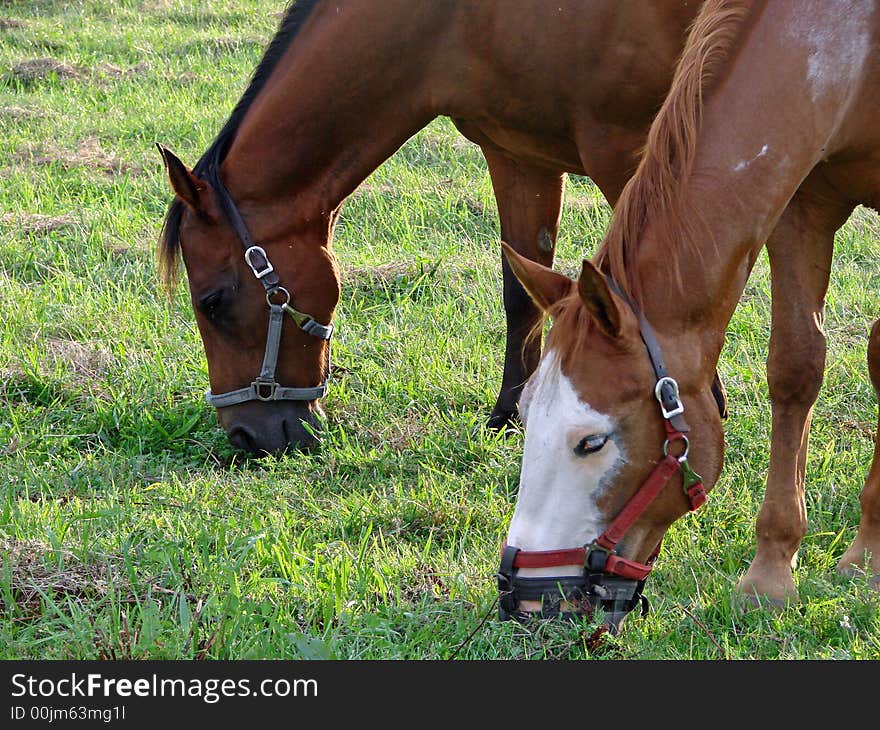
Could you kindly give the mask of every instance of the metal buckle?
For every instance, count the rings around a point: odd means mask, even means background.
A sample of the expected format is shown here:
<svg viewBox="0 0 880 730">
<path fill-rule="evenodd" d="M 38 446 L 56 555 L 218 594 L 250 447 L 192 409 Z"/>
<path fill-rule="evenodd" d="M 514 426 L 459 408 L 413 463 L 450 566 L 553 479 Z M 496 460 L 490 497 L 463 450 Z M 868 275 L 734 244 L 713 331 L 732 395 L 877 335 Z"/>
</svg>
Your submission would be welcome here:
<svg viewBox="0 0 880 730">
<path fill-rule="evenodd" d="M 261 246 L 254 245 L 245 250 L 244 257 L 246 262 L 252 270 L 256 278 L 260 279 L 275 270 L 269 259 L 265 251 Z M 251 261 L 251 256 L 253 253 L 257 253 L 261 255 L 266 265 L 264 269 L 258 270 L 257 266 Z"/>
<path fill-rule="evenodd" d="M 679 395 L 679 387 L 677 381 L 670 377 L 666 376 L 659 379 L 655 385 L 654 394 L 660 405 L 663 417 L 667 420 L 684 412 L 684 406 Z M 672 387 L 673 392 L 674 406 L 671 410 L 667 410 L 665 403 L 664 405 L 662 390 L 667 385 Z"/>
<path fill-rule="evenodd" d="M 268 402 L 274 400 L 274 396 L 279 386 L 278 382 L 269 382 L 254 380 L 251 385 L 255 396 L 259 401 Z M 268 395 L 264 395 L 264 389 L 268 389 Z"/>
<path fill-rule="evenodd" d="M 589 573 L 600 573 L 604 572 L 608 559 L 612 554 L 611 550 L 595 542 L 587 546 L 584 562 L 584 568 Z M 601 553 L 605 558 L 600 560 L 601 564 L 594 564 L 592 561 L 593 554 Z"/>
</svg>

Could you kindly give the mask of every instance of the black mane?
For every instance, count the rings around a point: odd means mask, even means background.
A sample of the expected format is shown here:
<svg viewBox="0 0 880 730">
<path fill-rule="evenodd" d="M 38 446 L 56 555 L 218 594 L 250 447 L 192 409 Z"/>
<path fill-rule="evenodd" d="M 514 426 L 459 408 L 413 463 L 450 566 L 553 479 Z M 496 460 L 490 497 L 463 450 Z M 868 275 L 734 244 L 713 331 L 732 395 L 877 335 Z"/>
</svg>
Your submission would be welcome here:
<svg viewBox="0 0 880 730">
<path fill-rule="evenodd" d="M 215 174 L 251 105 L 263 88 L 286 50 L 297 35 L 315 7 L 322 0 L 294 0 L 287 9 L 277 31 L 252 75 L 249 85 L 215 139 L 194 167 L 194 174 L 210 181 Z M 173 286 L 179 254 L 179 229 L 184 206 L 181 200 L 176 198 L 169 207 L 159 240 L 159 261 L 166 285 Z"/>
</svg>

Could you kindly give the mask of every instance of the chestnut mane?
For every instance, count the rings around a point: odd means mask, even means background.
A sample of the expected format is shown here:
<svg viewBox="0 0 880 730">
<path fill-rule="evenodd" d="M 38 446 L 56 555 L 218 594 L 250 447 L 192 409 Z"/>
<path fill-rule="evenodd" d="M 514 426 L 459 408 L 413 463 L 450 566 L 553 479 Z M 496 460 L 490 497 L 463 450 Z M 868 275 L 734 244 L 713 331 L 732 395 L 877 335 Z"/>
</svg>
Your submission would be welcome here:
<svg viewBox="0 0 880 730">
<path fill-rule="evenodd" d="M 754 0 L 707 0 L 692 24 L 668 94 L 650 129 L 637 170 L 625 187 L 615 207 L 609 228 L 593 260 L 598 267 L 611 275 L 625 293 L 636 301 L 641 301 L 640 281 L 631 264 L 649 218 L 667 247 L 690 247 L 695 255 L 699 255 L 696 245 L 698 221 L 693 213 L 685 210 L 681 197 L 682 183 L 692 171 L 703 97 L 710 84 L 723 71 L 730 52 L 740 35 L 744 20 L 755 5 Z"/>
</svg>

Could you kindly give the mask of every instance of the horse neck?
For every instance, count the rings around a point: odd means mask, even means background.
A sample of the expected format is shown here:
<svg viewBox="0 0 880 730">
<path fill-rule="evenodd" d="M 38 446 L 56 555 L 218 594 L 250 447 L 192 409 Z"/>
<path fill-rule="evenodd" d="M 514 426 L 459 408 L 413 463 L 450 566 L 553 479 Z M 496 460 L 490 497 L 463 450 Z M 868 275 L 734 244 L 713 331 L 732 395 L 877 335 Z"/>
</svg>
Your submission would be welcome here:
<svg viewBox="0 0 880 730">
<path fill-rule="evenodd" d="M 682 350 L 703 363 L 716 363 L 723 345 L 724 331 L 735 310 L 757 256 L 795 192 L 814 167 L 848 143 L 840 131 L 845 126 L 862 83 L 872 29 L 864 14 L 835 13 L 833 6 L 804 15 L 799 3 L 793 0 L 767 6 L 726 69 L 723 80 L 710 92 L 702 112 L 691 172 L 681 181 L 671 226 L 652 219 L 650 209 L 635 257 L 635 269 L 641 285 L 642 305 L 649 320 L 668 340 L 689 342 Z M 831 74 L 824 79 L 802 74 L 804 69 L 824 68 Z"/>
<path fill-rule="evenodd" d="M 434 117 L 421 80 L 430 65 L 432 43 L 426 43 L 427 29 L 436 13 L 431 2 L 412 7 L 399 0 L 318 3 L 297 37 L 291 43 L 244 118 L 223 162 L 223 175 L 232 194 L 243 211 L 262 209 L 264 219 L 296 227 L 310 226 L 319 220 L 324 228 L 341 201 L 404 142 Z"/>
</svg>

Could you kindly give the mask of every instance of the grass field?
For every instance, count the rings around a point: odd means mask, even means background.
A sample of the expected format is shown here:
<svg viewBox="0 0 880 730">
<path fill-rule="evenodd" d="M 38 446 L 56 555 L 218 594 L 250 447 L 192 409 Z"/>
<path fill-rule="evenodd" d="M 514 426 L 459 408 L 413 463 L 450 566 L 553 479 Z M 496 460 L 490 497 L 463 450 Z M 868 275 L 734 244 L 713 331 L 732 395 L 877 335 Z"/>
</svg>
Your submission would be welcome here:
<svg viewBox="0 0 880 730">
<path fill-rule="evenodd" d="M 814 420 L 807 472 L 809 527 L 796 576 L 804 603 L 780 612 L 738 610 L 732 589 L 753 554 L 754 518 L 763 495 L 770 417 L 764 368 L 769 332 L 769 279 L 762 255 L 730 327 L 719 370 L 731 396 L 725 469 L 705 508 L 673 525 L 647 589 L 654 611 L 646 618 L 630 617 L 622 635 L 591 650 L 589 621 L 522 626 L 497 622 L 493 573 L 516 493 L 522 441 L 480 431 L 500 382 L 504 334 L 496 207 L 481 152 L 441 118 L 415 136 L 346 202 L 334 245 L 344 276 L 334 353 L 337 369 L 326 404 L 330 427 L 322 454 L 247 461 L 233 451 L 201 396 L 208 384 L 205 358 L 184 285 L 169 305 L 158 284 L 153 250 L 170 195 L 154 142 L 160 140 L 193 165 L 230 112 L 277 23 L 282 1 L 68 2 L 3 0 L 0 4 L 0 659 L 22 658 L 681 659 L 880 658 L 880 608 L 866 581 L 847 581 L 833 574 L 834 564 L 855 533 L 860 486 L 872 452 L 876 406 L 864 363 L 866 332 L 880 310 L 877 216 L 860 208 L 839 235 L 828 307 L 829 364 Z M 557 267 L 572 274 L 601 238 L 611 211 L 589 179 L 568 181 Z"/>
</svg>

